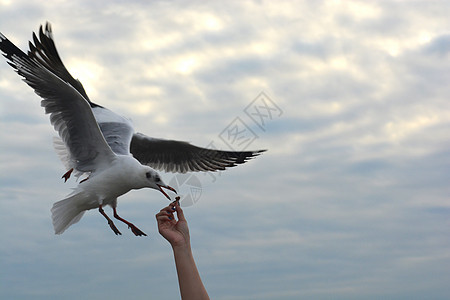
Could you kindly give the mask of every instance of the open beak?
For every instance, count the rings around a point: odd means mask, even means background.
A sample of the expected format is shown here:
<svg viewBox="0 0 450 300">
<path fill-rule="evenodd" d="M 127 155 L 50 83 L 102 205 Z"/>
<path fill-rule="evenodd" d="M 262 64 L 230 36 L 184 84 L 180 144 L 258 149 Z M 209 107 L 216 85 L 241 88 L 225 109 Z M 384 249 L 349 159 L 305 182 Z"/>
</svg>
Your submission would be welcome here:
<svg viewBox="0 0 450 300">
<path fill-rule="evenodd" d="M 173 188 L 169 186 L 166 186 L 157 184 L 157 187 L 158 185 L 160 191 L 170 200 L 172 199 L 167 195 L 167 193 L 161 188 L 165 188 L 172 191 L 177 194 L 176 190 Z"/>
</svg>

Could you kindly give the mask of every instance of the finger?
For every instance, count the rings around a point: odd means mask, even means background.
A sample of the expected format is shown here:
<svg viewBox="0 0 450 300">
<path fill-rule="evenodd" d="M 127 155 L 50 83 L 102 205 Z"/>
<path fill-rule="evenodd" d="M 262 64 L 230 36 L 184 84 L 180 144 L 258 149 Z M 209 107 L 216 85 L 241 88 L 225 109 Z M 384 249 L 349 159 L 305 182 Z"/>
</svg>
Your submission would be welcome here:
<svg viewBox="0 0 450 300">
<path fill-rule="evenodd" d="M 175 208 L 174 207 L 166 210 L 165 211 L 167 214 L 172 216 L 172 218 L 175 211 Z"/>
<path fill-rule="evenodd" d="M 161 209 L 160 211 L 169 211 L 173 206 L 172 202 L 171 204 L 170 204 L 167 206 Z"/>
<path fill-rule="evenodd" d="M 159 211 L 161 212 L 159 213 L 165 214 L 163 213 L 168 213 L 172 214 L 175 210 L 174 207 L 173 207 L 169 205 L 169 206 L 165 207 Z"/>
<path fill-rule="evenodd" d="M 186 221 L 183 210 L 182 210 L 180 205 L 178 204 L 176 207 L 177 216 L 180 222 L 181 221 Z"/>
<path fill-rule="evenodd" d="M 174 218 L 167 215 L 162 215 L 164 216 L 159 216 L 157 220 L 159 224 L 160 223 L 171 222 L 173 219 Z"/>
<path fill-rule="evenodd" d="M 156 214 L 156 218 L 158 221 L 163 217 L 169 217 L 169 219 L 173 219 L 174 218 L 173 213 L 173 211 L 169 210 L 161 210 L 160 212 Z"/>
<path fill-rule="evenodd" d="M 166 215 L 168 211 L 169 210 L 163 209 L 161 209 L 160 212 L 159 211 L 156 215 L 156 217 L 163 215 Z"/>
<path fill-rule="evenodd" d="M 174 205 L 180 200 L 180 196 L 176 196 L 174 201 L 171 202 L 172 205 Z"/>
</svg>

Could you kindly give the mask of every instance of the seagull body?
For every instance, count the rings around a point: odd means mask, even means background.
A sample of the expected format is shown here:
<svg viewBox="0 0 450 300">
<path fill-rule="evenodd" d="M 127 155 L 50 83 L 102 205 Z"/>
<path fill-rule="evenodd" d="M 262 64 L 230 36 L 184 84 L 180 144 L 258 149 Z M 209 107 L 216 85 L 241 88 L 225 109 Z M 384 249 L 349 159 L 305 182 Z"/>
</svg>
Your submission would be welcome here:
<svg viewBox="0 0 450 300">
<path fill-rule="evenodd" d="M 112 207 L 115 218 L 127 224 L 134 234 L 138 236 L 146 235 L 133 224 L 120 217 L 117 213 L 117 198 L 133 189 L 152 188 L 160 191 L 170 200 L 163 188 L 176 192 L 173 188 L 165 184 L 155 169 L 168 172 L 209 171 L 223 170 L 245 162 L 258 155 L 265 150 L 240 152 L 213 150 L 195 146 L 186 142 L 152 138 L 140 133 L 135 133 L 131 121 L 90 100 L 80 82 L 72 77 L 63 64 L 55 46 L 50 25 L 46 23 L 45 30 L 40 26 L 39 39 L 33 32 L 33 42 L 29 43 L 30 50 L 25 54 L 0 33 L 0 48 L 9 63 L 24 80 L 42 98 L 41 105 L 50 116 L 50 121 L 60 136 L 54 139 L 55 149 L 67 169 L 63 177 L 67 181 L 73 171 L 76 177 L 87 175 L 66 198 L 55 203 L 51 210 L 54 229 L 56 234 L 61 234 L 71 225 L 79 221 L 86 210 L 97 208 L 107 220 L 109 225 L 116 235 L 121 234 L 113 222 L 103 210 L 105 204 Z"/>
<path fill-rule="evenodd" d="M 116 234 L 120 234 L 111 219 L 107 217 L 103 210 L 103 206 L 108 205 L 112 207 L 114 211 L 114 215 L 118 220 L 125 221 L 118 217 L 116 209 L 117 205 L 117 198 L 133 189 L 139 189 L 147 187 L 159 189 L 152 179 L 160 178 L 156 172 L 149 167 L 141 165 L 138 161 L 131 156 L 127 155 L 116 155 L 109 163 L 107 167 L 98 169 L 89 175 L 89 180 L 82 181 L 66 199 L 56 202 L 52 208 L 53 222 L 56 234 L 62 233 L 66 228 L 80 220 L 86 210 L 99 208 L 100 213 L 105 216 L 111 228 Z M 125 222 L 136 235 L 146 235 L 132 224 Z M 162 186 L 170 188 L 161 182 Z"/>
</svg>

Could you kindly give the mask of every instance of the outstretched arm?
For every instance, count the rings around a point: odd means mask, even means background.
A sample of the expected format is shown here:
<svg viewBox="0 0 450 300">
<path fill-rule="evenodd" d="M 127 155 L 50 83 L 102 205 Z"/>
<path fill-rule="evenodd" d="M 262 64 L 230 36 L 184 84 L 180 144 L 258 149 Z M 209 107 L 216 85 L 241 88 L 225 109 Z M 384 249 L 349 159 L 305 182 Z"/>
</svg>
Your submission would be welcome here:
<svg viewBox="0 0 450 300">
<path fill-rule="evenodd" d="M 209 299 L 206 289 L 204 287 L 196 266 L 192 253 L 190 243 L 190 238 L 188 225 L 178 201 L 177 201 L 162 209 L 156 216 L 159 232 L 171 245 L 173 250 L 177 272 L 181 296 L 182 300 L 199 299 Z M 174 213 L 175 211 L 178 218 L 178 222 L 175 218 Z"/>
</svg>

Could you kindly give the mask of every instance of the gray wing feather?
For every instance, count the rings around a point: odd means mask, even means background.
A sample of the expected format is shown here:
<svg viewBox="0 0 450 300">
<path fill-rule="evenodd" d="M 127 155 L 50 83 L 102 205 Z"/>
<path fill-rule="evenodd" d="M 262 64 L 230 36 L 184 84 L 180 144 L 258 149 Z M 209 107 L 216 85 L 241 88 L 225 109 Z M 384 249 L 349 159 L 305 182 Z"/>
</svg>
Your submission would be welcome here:
<svg viewBox="0 0 450 300">
<path fill-rule="evenodd" d="M 124 117 L 119 115 L 108 109 L 100 106 L 97 106 L 92 108 L 93 113 L 100 128 L 104 137 L 114 153 L 124 155 L 130 155 L 130 143 L 134 132 L 133 127 L 131 121 Z"/>
<path fill-rule="evenodd" d="M 91 102 L 80 81 L 73 78 L 64 65 L 61 59 L 54 43 L 52 31 L 50 23 L 47 22 L 45 26 L 45 33 L 41 24 L 39 30 L 39 39 L 33 31 L 33 43 L 29 42 L 29 49 L 28 56 L 39 62 L 40 64 L 73 87 L 91 104 L 97 105 Z"/>
<path fill-rule="evenodd" d="M 130 149 L 130 143 L 133 132 L 132 128 L 126 123 L 122 123 L 108 122 L 104 123 L 98 122 L 99 126 L 108 144 L 114 153 L 124 155 L 130 155 L 129 147 Z"/>
<path fill-rule="evenodd" d="M 73 78 L 63 63 L 56 48 L 50 24 L 47 22 L 45 26 L 45 31 L 40 25 L 38 37 L 33 32 L 33 43 L 29 43 L 30 50 L 28 55 L 37 61 L 47 69 L 66 82 L 79 92 L 90 105 L 104 137 L 114 153 L 126 155 L 129 154 L 129 146 L 133 132 L 134 132 L 130 122 L 126 119 L 103 107 L 90 101 L 80 81 Z"/>
<path fill-rule="evenodd" d="M 28 56 L 19 49 L 0 33 L 0 50 L 4 52 L 9 64 L 22 76 L 27 84 L 34 89 L 37 94 L 43 98 L 40 105 L 45 108 L 45 112 L 50 115 L 50 121 L 68 148 L 71 155 L 77 162 L 76 168 L 80 171 L 87 172 L 93 171 L 103 164 L 106 164 L 113 159 L 114 155 L 101 133 L 88 102 L 74 87 L 60 78 L 48 69 L 36 59 Z"/>
<path fill-rule="evenodd" d="M 143 134 L 137 133 L 132 136 L 130 151 L 134 157 L 142 163 L 150 166 L 156 169 L 168 172 L 174 172 L 183 173 L 191 171 L 210 171 L 225 170 L 226 168 L 235 166 L 246 162 L 250 159 L 257 156 L 267 150 L 247 151 L 238 152 L 232 151 L 226 151 L 210 149 L 198 147 L 187 142 L 152 138 L 146 136 Z"/>
</svg>

